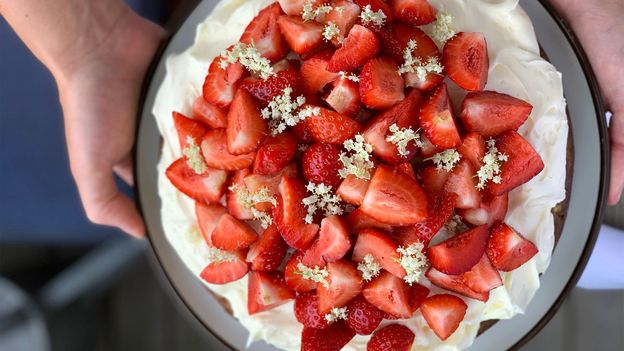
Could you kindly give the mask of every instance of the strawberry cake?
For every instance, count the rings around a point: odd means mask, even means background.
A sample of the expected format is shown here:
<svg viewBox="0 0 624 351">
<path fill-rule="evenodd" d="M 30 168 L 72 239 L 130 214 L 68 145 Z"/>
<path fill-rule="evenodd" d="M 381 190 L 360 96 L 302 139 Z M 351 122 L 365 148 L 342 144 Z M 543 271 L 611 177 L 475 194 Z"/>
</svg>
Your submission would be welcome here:
<svg viewBox="0 0 624 351">
<path fill-rule="evenodd" d="M 530 19 L 515 0 L 279 0 L 222 0 L 198 28 L 194 44 L 185 51 L 167 58 L 167 74 L 159 90 L 153 111 L 163 138 L 162 155 L 158 166 L 163 232 L 186 265 L 249 331 L 249 343 L 262 340 L 282 350 L 455 350 L 470 347 L 483 325 L 524 312 L 540 285 L 539 275 L 547 269 L 557 236 L 555 212 L 566 197 L 567 118 L 560 73 L 542 57 Z"/>
</svg>

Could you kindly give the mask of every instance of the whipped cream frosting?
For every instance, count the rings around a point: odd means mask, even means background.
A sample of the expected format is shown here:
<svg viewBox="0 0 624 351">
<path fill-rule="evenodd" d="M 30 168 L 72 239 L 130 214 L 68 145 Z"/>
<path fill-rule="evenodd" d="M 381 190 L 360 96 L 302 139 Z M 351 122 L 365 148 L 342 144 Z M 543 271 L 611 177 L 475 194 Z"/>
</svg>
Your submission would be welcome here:
<svg viewBox="0 0 624 351">
<path fill-rule="evenodd" d="M 487 38 L 490 67 L 487 89 L 505 93 L 530 102 L 535 108 L 527 121 L 519 131 L 534 147 L 544 160 L 545 168 L 538 176 L 510 193 L 507 222 L 539 247 L 539 254 L 512 273 L 502 273 L 504 285 L 492 291 L 489 300 L 485 303 L 462 297 L 468 305 L 466 316 L 455 333 L 444 342 L 440 341 L 429 327 L 419 311 L 409 320 L 382 322 L 405 324 L 416 333 L 412 350 L 458 350 L 467 348 L 473 343 L 481 322 L 490 319 L 507 319 L 524 312 L 540 285 L 539 276 L 548 267 L 554 245 L 554 221 L 550 210 L 565 198 L 566 158 L 568 127 L 561 75 L 551 64 L 540 57 L 539 48 L 531 21 L 516 0 L 428 0 L 434 7 L 453 16 L 453 27 L 457 32 L 470 31 L 483 32 Z M 210 62 L 224 49 L 237 41 L 246 26 L 261 9 L 274 1 L 268 0 L 222 0 L 197 29 L 195 43 L 184 52 L 168 57 L 166 63 L 167 74 L 157 94 L 153 112 L 164 141 L 158 169 L 159 179 L 159 194 L 162 200 L 161 214 L 164 231 L 169 241 L 189 269 L 199 278 L 199 273 L 209 262 L 208 248 L 197 227 L 193 201 L 173 187 L 165 175 L 166 168 L 175 160 L 182 156 L 171 116 L 173 110 L 190 116 L 192 103 L 201 93 L 201 87 Z M 228 300 L 233 310 L 233 314 L 249 332 L 249 342 L 263 340 L 283 350 L 299 350 L 302 327 L 295 319 L 292 302 L 252 316 L 247 314 L 247 277 L 226 285 L 203 284 Z M 370 336 L 356 336 L 343 350 L 365 350 Z M 457 108 L 464 93 L 451 82 L 447 82 Z M 436 293 L 443 291 L 422 278 L 421 283 Z"/>
</svg>

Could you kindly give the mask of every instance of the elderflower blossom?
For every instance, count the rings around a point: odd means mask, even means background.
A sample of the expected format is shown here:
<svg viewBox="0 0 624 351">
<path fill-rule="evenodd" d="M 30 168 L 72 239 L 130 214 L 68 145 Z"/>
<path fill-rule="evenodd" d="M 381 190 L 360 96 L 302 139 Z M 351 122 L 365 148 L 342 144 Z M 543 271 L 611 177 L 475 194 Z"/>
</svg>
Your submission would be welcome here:
<svg viewBox="0 0 624 351">
<path fill-rule="evenodd" d="M 413 141 L 417 147 L 421 148 L 423 147 L 423 143 L 420 138 L 420 133 L 414 131 L 410 128 L 399 128 L 397 124 L 393 124 L 389 127 L 389 131 L 391 134 L 386 137 L 386 141 L 393 144 L 397 146 L 397 150 L 401 156 L 407 156 L 408 154 L 406 148 L 409 142 Z"/>
<path fill-rule="evenodd" d="M 383 26 L 387 17 L 385 13 L 380 9 L 376 12 L 372 11 L 371 5 L 366 5 L 361 12 L 360 17 L 362 23 L 366 24 L 371 22 L 376 26 L 380 27 Z"/>
<path fill-rule="evenodd" d="M 346 79 L 350 80 L 354 82 L 359 82 L 359 78 L 356 74 L 350 73 L 348 73 L 344 71 L 339 71 L 338 74 L 339 74 L 341 79 Z"/>
<path fill-rule="evenodd" d="M 325 287 L 329 287 L 329 282 L 328 284 L 327 277 L 329 276 L 329 272 L 324 268 L 320 268 L 319 266 L 315 266 L 312 268 L 307 266 L 300 262 L 296 265 L 297 269 L 294 273 L 301 275 L 303 279 L 309 280 L 314 282 L 323 284 Z"/>
<path fill-rule="evenodd" d="M 422 242 L 416 242 L 406 247 L 401 246 L 396 250 L 401 256 L 399 260 L 400 265 L 406 270 L 406 275 L 403 280 L 410 285 L 419 281 L 420 278 L 428 263 L 426 256 L 422 252 L 424 246 Z"/>
<path fill-rule="evenodd" d="M 273 99 L 268 105 L 268 106 L 261 110 L 261 114 L 264 119 L 269 120 L 269 126 L 273 137 L 285 131 L 288 126 L 294 126 L 306 118 L 320 113 L 320 108 L 309 106 L 302 108 L 306 101 L 305 97 L 301 95 L 297 97 L 293 100 L 291 96 L 293 89 L 289 86 L 284 89 L 282 94 L 275 97 Z"/>
<path fill-rule="evenodd" d="M 218 249 L 218 248 L 213 247 L 209 247 L 208 250 L 208 258 L 211 263 L 216 265 L 217 264 L 224 262 L 232 262 L 236 260 L 237 260 L 237 256 L 234 254 L 230 252 Z"/>
<path fill-rule="evenodd" d="M 437 43 L 441 45 L 451 38 L 455 35 L 455 31 L 452 26 L 453 18 L 450 14 L 443 12 L 439 12 L 436 16 L 436 21 L 433 26 L 431 36 Z"/>
<path fill-rule="evenodd" d="M 444 225 L 444 227 L 448 233 L 452 234 L 456 234 L 464 231 L 468 229 L 461 216 L 457 214 L 454 215 L 454 216 L 447 221 Z"/>
<path fill-rule="evenodd" d="M 324 210 L 325 216 L 338 215 L 343 215 L 343 210 L 340 204 L 341 200 L 340 196 L 331 194 L 332 186 L 326 186 L 324 183 L 316 184 L 309 182 L 306 187 L 307 191 L 312 194 L 301 201 L 307 208 L 307 214 L 304 221 L 309 224 L 313 222 L 313 217 L 317 210 L 320 209 Z"/>
<path fill-rule="evenodd" d="M 243 188 L 235 184 L 229 187 L 229 190 L 235 193 L 238 202 L 246 208 L 250 210 L 255 220 L 260 221 L 262 227 L 266 229 L 272 224 L 272 218 L 268 213 L 255 209 L 255 204 L 266 203 L 271 203 L 274 208 L 277 204 L 275 197 L 271 196 L 268 188 L 264 187 L 254 193 L 250 193 L 246 187 Z"/>
<path fill-rule="evenodd" d="M 251 72 L 256 74 L 263 79 L 267 79 L 270 77 L 275 75 L 271 62 L 266 58 L 262 56 L 258 50 L 254 47 L 253 43 L 248 45 L 240 42 L 233 46 L 230 50 L 225 50 L 220 54 L 223 59 L 220 63 L 220 66 L 223 70 L 227 68 L 228 64 L 232 64 L 238 62 L 248 70 Z"/>
<path fill-rule="evenodd" d="M 417 47 L 417 42 L 414 40 L 410 40 L 404 50 L 403 55 L 404 63 L 399 67 L 398 72 L 399 74 L 412 73 L 416 73 L 417 77 L 420 81 L 425 81 L 428 74 L 433 73 L 438 74 L 442 74 L 443 70 L 443 67 L 440 63 L 437 57 L 433 56 L 429 57 L 426 61 L 419 57 L 414 57 L 413 52 Z"/>
<path fill-rule="evenodd" d="M 358 264 L 357 268 L 361 273 L 363 281 L 367 282 L 371 280 L 375 277 L 378 276 L 381 270 L 381 266 L 376 262 L 371 254 L 367 254 L 363 257 L 363 261 Z"/>
<path fill-rule="evenodd" d="M 490 179 L 493 183 L 500 184 L 502 180 L 500 176 L 500 172 L 501 162 L 505 162 L 508 161 L 508 155 L 499 152 L 495 145 L 495 141 L 491 139 L 487 141 L 488 151 L 483 158 L 483 164 L 477 172 L 477 177 L 480 179 L 476 189 L 482 190 Z"/>
<path fill-rule="evenodd" d="M 340 34 L 340 30 L 334 22 L 330 21 L 329 21 L 325 27 L 324 26 L 323 36 L 326 41 L 330 41 L 334 38 L 337 38 L 340 43 L 343 39 Z"/>
<path fill-rule="evenodd" d="M 373 149 L 372 145 L 365 143 L 364 137 L 359 134 L 350 140 L 346 140 L 343 144 L 344 148 L 352 154 L 349 156 L 344 152 L 340 154 L 339 159 L 342 163 L 344 167 L 339 170 L 339 174 L 342 178 L 346 178 L 349 175 L 353 174 L 360 179 L 370 179 L 371 177 L 370 171 L 374 166 L 371 156 Z"/>
<path fill-rule="evenodd" d="M 186 141 L 186 145 L 183 150 L 183 154 L 186 158 L 187 165 L 197 174 L 200 175 L 206 172 L 208 168 L 202 155 L 200 147 L 196 143 L 194 138 L 190 136 L 187 136 Z"/>
<path fill-rule="evenodd" d="M 332 323 L 337 321 L 340 320 L 346 320 L 347 318 L 347 307 L 337 308 L 332 308 L 330 312 L 324 316 L 324 318 L 328 323 Z"/>
<path fill-rule="evenodd" d="M 436 154 L 432 157 L 426 160 L 432 160 L 438 170 L 451 171 L 456 164 L 458 163 L 462 156 L 454 149 L 448 149 Z"/>
<path fill-rule="evenodd" d="M 324 4 L 319 6 L 315 8 L 313 7 L 314 3 L 314 0 L 308 0 L 304 5 L 302 11 L 301 16 L 304 22 L 313 21 L 319 17 L 332 11 L 332 7 L 328 4 Z"/>
</svg>

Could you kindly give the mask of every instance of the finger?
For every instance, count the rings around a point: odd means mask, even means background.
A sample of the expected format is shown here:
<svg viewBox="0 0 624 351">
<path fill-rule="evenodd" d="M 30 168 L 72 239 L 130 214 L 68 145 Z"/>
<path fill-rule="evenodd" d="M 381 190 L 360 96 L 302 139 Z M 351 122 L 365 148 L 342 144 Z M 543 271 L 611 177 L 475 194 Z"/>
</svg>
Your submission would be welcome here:
<svg viewBox="0 0 624 351">
<path fill-rule="evenodd" d="M 134 184 L 133 169 L 133 158 L 130 154 L 127 156 L 116 165 L 113 167 L 113 171 L 126 183 L 131 186 L 135 185 Z"/>
<path fill-rule="evenodd" d="M 611 123 L 609 128 L 611 143 L 611 169 L 608 202 L 610 205 L 614 205 L 618 203 L 622 194 L 624 187 L 624 107 L 622 109 L 615 111 L 611 119 Z"/>
</svg>

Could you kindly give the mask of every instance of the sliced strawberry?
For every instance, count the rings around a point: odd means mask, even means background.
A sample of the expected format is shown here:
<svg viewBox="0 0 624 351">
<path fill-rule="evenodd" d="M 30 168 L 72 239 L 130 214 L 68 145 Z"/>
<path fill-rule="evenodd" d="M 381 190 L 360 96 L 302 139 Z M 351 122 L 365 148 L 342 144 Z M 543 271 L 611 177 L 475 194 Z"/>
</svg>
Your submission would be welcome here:
<svg viewBox="0 0 624 351">
<path fill-rule="evenodd" d="M 484 253 L 488 243 L 489 231 L 487 226 L 479 226 L 450 238 L 428 249 L 427 254 L 432 266 L 443 273 L 454 275 L 458 275 L 468 271 L 478 263 Z"/>
<path fill-rule="evenodd" d="M 359 112 L 361 108 L 359 88 L 359 84 L 347 78 L 339 78 L 334 81 L 328 94 L 323 100 L 333 109 L 337 112 L 350 117 L 354 117 Z"/>
<path fill-rule="evenodd" d="M 324 28 L 321 24 L 312 21 L 306 22 L 299 16 L 281 16 L 277 20 L 281 33 L 291 49 L 298 54 L 304 54 L 313 50 L 320 46 L 323 42 L 323 34 Z"/>
<path fill-rule="evenodd" d="M 401 129 L 406 128 L 410 128 L 414 131 L 418 130 L 418 113 L 423 100 L 421 94 L 416 90 L 412 90 L 405 99 L 388 110 L 383 112 L 369 120 L 364 128 L 362 134 L 366 141 L 373 146 L 373 154 L 385 162 L 392 164 L 407 162 L 417 155 L 418 148 L 414 142 L 410 142 L 406 147 L 407 155 L 400 155 L 396 145 L 387 141 L 386 138 L 390 135 L 389 130 L 390 126 L 395 124 Z"/>
<path fill-rule="evenodd" d="M 278 3 L 274 3 L 261 10 L 258 14 L 248 25 L 240 38 L 240 42 L 247 44 L 253 44 L 256 49 L 266 58 L 272 61 L 277 61 L 286 56 L 289 52 L 287 44 L 280 32 L 277 20 L 283 13 Z"/>
<path fill-rule="evenodd" d="M 477 226 L 486 224 L 490 227 L 496 223 L 504 220 L 508 209 L 508 194 L 506 193 L 500 196 L 485 196 L 478 208 L 464 210 L 460 210 L 459 213 L 466 222 L 472 225 Z"/>
<path fill-rule="evenodd" d="M 286 286 L 282 272 L 270 272 L 250 271 L 248 279 L 248 313 L 251 315 L 277 307 L 295 298 L 295 294 Z"/>
<path fill-rule="evenodd" d="M 467 307 L 466 303 L 461 299 L 453 295 L 447 294 L 441 294 L 432 296 L 425 300 L 421 308 L 422 313 L 425 319 L 434 332 L 441 340 L 445 340 L 454 333 L 463 319 L 466 313 Z"/>
<path fill-rule="evenodd" d="M 441 194 L 444 190 L 444 186 L 448 179 L 450 172 L 442 169 L 438 169 L 435 167 L 426 167 L 420 170 L 419 176 L 423 187 L 427 192 L 434 194 Z"/>
<path fill-rule="evenodd" d="M 271 271 L 276 270 L 280 267 L 287 252 L 288 246 L 283 240 L 279 232 L 275 226 L 269 226 L 260 236 L 258 240 L 250 246 L 247 256 L 247 261 L 251 263 L 251 266 L 254 271 Z"/>
<path fill-rule="evenodd" d="M 410 302 L 409 287 L 403 280 L 388 272 L 382 270 L 379 276 L 366 284 L 362 292 L 367 301 L 383 311 L 399 318 L 410 318 L 413 313 Z"/>
<path fill-rule="evenodd" d="M 443 65 L 449 78 L 459 86 L 464 89 L 470 91 L 479 91 L 483 90 L 487 82 L 489 66 L 489 60 L 486 40 L 483 33 L 471 32 L 459 32 L 445 44 L 443 52 Z"/>
<path fill-rule="evenodd" d="M 456 194 L 457 195 L 456 204 L 456 208 L 463 209 L 477 208 L 481 201 L 481 196 L 476 187 L 477 185 L 476 171 L 472 167 L 469 161 L 465 160 L 462 160 L 454 167 L 449 176 L 445 185 L 445 191 Z"/>
<path fill-rule="evenodd" d="M 422 107 L 419 116 L 420 124 L 428 140 L 439 149 L 447 149 L 457 147 L 462 143 L 455 123 L 452 103 L 449 97 L 447 88 L 445 84 L 441 84 L 428 99 Z"/>
<path fill-rule="evenodd" d="M 376 331 L 368 342 L 367 345 L 367 351 L 410 351 L 416 335 L 406 326 L 398 324 L 390 324 Z"/>
<path fill-rule="evenodd" d="M 416 175 L 412 164 L 410 163 L 401 163 L 403 164 L 398 164 L 395 168 L 411 178 L 412 179 L 416 181 L 418 180 Z"/>
<path fill-rule="evenodd" d="M 294 313 L 297 320 L 306 327 L 317 329 L 325 329 L 330 325 L 319 312 L 318 301 L 316 293 L 312 292 L 307 293 L 299 294 L 296 298 L 294 304 Z"/>
<path fill-rule="evenodd" d="M 330 216 L 325 218 L 321 222 L 321 227 L 318 238 L 306 252 L 302 261 L 306 266 L 324 266 L 326 262 L 334 262 L 344 257 L 351 247 L 351 242 L 349 238 L 349 229 L 345 220 L 339 216 Z"/>
<path fill-rule="evenodd" d="M 299 123 L 294 126 L 290 128 L 290 129 L 297 138 L 297 140 L 301 143 L 308 144 L 313 142 L 314 141 L 306 123 Z"/>
<path fill-rule="evenodd" d="M 254 229 L 244 222 L 239 220 L 228 214 L 221 216 L 216 226 L 211 234 L 211 241 L 214 246 L 225 251 L 232 251 L 249 247 L 252 243 L 256 241 L 258 237 Z"/>
<path fill-rule="evenodd" d="M 370 228 L 376 228 L 388 232 L 392 232 L 392 226 L 388 224 L 380 222 L 369 216 L 363 212 L 358 208 L 353 211 L 347 215 L 347 221 L 352 232 L 358 232 L 363 229 Z"/>
<path fill-rule="evenodd" d="M 469 271 L 462 274 L 461 277 L 463 281 L 470 289 L 479 293 L 486 293 L 504 284 L 503 283 L 500 274 L 492 264 L 486 253 L 484 254 L 478 263 Z"/>
<path fill-rule="evenodd" d="M 361 127 L 359 123 L 348 117 L 333 111 L 319 107 L 320 111 L 319 115 L 313 115 L 305 119 L 305 122 L 311 135 L 315 141 L 333 144 L 340 145 L 345 141 L 352 138 L 360 131 Z"/>
<path fill-rule="evenodd" d="M 250 174 L 251 170 L 248 168 L 239 170 L 232 173 L 226 194 L 226 205 L 229 213 L 236 218 L 242 220 L 252 220 L 253 216 L 252 212 L 242 204 L 239 202 L 237 193 L 231 190 L 232 187 L 235 187 L 239 189 L 244 189 L 246 186 L 244 182 L 244 178 Z"/>
<path fill-rule="evenodd" d="M 390 0 L 389 4 L 395 19 L 403 22 L 408 23 L 414 26 L 418 26 L 428 24 L 436 20 L 436 11 L 434 7 L 430 5 L 427 0 Z"/>
<path fill-rule="evenodd" d="M 363 10 L 369 4 L 371 8 L 371 11 L 375 12 L 382 11 L 386 17 L 386 23 L 392 23 L 393 19 L 393 13 L 387 3 L 383 0 L 354 0 L 354 2 L 360 6 Z"/>
<path fill-rule="evenodd" d="M 379 49 L 379 43 L 373 32 L 363 26 L 355 24 L 350 31 L 343 44 L 334 54 L 331 58 L 327 67 L 330 72 L 338 72 L 342 71 L 347 72 L 354 71 L 363 65 L 366 61 L 375 56 Z"/>
<path fill-rule="evenodd" d="M 247 78 L 241 81 L 240 88 L 245 90 L 261 102 L 263 107 L 264 106 L 268 105 L 274 98 L 283 94 L 285 88 L 289 87 L 293 90 L 290 96 L 294 99 L 303 93 L 303 83 L 302 78 L 297 69 L 287 69 L 279 72 L 265 80 L 261 78 Z"/>
<path fill-rule="evenodd" d="M 468 160 L 472 166 L 474 170 L 479 170 L 483 163 L 483 158 L 485 154 L 485 142 L 482 135 L 472 132 L 467 134 L 462 141 L 462 143 L 457 149 L 458 153 L 461 155 L 461 159 Z"/>
<path fill-rule="evenodd" d="M 253 169 L 254 173 L 264 175 L 270 175 L 277 174 L 293 160 L 297 151 L 297 141 L 294 135 L 288 132 L 284 132 L 274 137 L 267 137 L 258 149 L 256 158 L 254 162 Z"/>
<path fill-rule="evenodd" d="M 227 210 L 223 206 L 219 205 L 212 205 L 214 204 L 207 205 L 200 202 L 195 202 L 195 212 L 200 230 L 206 242 L 209 246 L 213 246 L 211 239 L 212 232 L 223 215 L 227 214 Z"/>
<path fill-rule="evenodd" d="M 202 89 L 202 96 L 205 101 L 221 108 L 228 108 L 230 105 L 233 99 L 239 84 L 239 80 L 244 76 L 245 72 L 244 68 L 240 63 L 230 64 L 224 69 L 220 67 L 222 59 L 219 55 L 213 61 L 210 66 L 209 71 L 204 81 Z"/>
<path fill-rule="evenodd" d="M 317 291 L 320 313 L 324 315 L 330 312 L 331 308 L 340 308 L 345 306 L 350 300 L 359 295 L 362 290 L 362 281 L 359 273 L 354 264 L 348 260 L 344 259 L 335 262 L 331 262 L 327 264 L 326 268 L 329 274 L 326 283 L 317 283 Z"/>
<path fill-rule="evenodd" d="M 218 262 L 212 262 L 205 267 L 200 274 L 200 277 L 207 282 L 211 284 L 226 284 L 237 280 L 245 276 L 249 270 L 249 266 L 245 259 L 244 254 L 240 251 L 228 253 L 232 255 L 232 260 L 225 260 Z"/>
<path fill-rule="evenodd" d="M 509 95 L 491 91 L 469 93 L 464 99 L 462 105 L 462 109 L 460 117 L 465 127 L 468 131 L 476 132 L 485 137 L 494 137 L 510 130 L 517 130 L 528 118 L 532 111 L 533 106 L 525 101 L 516 98 Z"/>
<path fill-rule="evenodd" d="M 487 254 L 495 267 L 502 271 L 511 271 L 519 267 L 525 263 L 538 253 L 538 248 L 531 242 L 505 223 L 501 223 L 493 228 L 487 247 Z"/>
<path fill-rule="evenodd" d="M 234 155 L 228 152 L 226 131 L 223 129 L 214 129 L 207 132 L 201 143 L 201 149 L 206 163 L 209 167 L 226 170 L 238 170 L 246 168 L 252 165 L 256 154 L 255 152 L 239 155 Z"/>
<path fill-rule="evenodd" d="M 316 55 L 316 56 L 308 59 L 303 62 L 300 72 L 303 79 L 303 83 L 307 93 L 313 95 L 320 91 L 328 84 L 340 77 L 339 73 L 331 72 L 327 69 L 329 61 L 329 58 Z M 334 55 L 330 50 L 327 54 Z"/>
<path fill-rule="evenodd" d="M 362 262 L 365 256 L 370 254 L 381 267 L 387 271 L 400 278 L 405 277 L 406 273 L 405 269 L 401 266 L 400 261 L 401 255 L 397 252 L 398 244 L 381 232 L 377 230 L 368 228 L 359 232 L 354 248 L 353 253 L 352 260 L 358 262 Z"/>
<path fill-rule="evenodd" d="M 341 44 L 341 39 L 345 38 L 351 29 L 356 23 L 360 14 L 360 7 L 352 2 L 345 0 L 334 1 L 332 10 L 321 18 L 320 22 L 326 25 L 332 22 L 338 29 L 338 33 L 337 37 L 332 38 L 332 44 L 338 48 Z"/>
<path fill-rule="evenodd" d="M 426 273 L 426 277 L 435 285 L 442 288 L 482 302 L 487 302 L 489 299 L 489 292 L 477 292 L 468 287 L 461 275 L 448 275 L 439 271 L 434 268 L 430 268 Z"/>
<path fill-rule="evenodd" d="M 363 103 L 368 107 L 374 109 L 386 109 L 396 104 L 405 98 L 404 91 L 404 83 L 403 79 L 398 72 L 398 68 L 391 58 L 385 57 L 376 57 L 367 61 L 360 74 L 360 95 Z"/>
<path fill-rule="evenodd" d="M 410 25 L 400 24 L 396 24 L 393 29 L 395 36 L 401 47 L 401 55 L 397 62 L 404 63 L 403 53 L 409 41 L 414 41 L 417 45 L 412 51 L 412 56 L 424 63 L 430 60 L 435 60 L 440 63 L 442 59 L 442 57 L 435 42 L 423 31 Z M 414 72 L 409 72 L 404 75 L 406 87 L 413 87 L 422 91 L 428 91 L 439 85 L 444 79 L 443 75 L 435 73 L 431 73 L 427 74 L 424 80 L 419 78 L 418 74 Z M 424 2 L 426 0 L 416 0 Z"/>
<path fill-rule="evenodd" d="M 405 247 L 417 242 L 420 242 L 424 244 L 423 252 L 426 252 L 426 248 L 428 245 L 429 235 L 421 235 L 415 228 L 420 222 L 413 226 L 395 227 L 393 231 L 388 233 L 388 236 L 399 245 Z"/>
<path fill-rule="evenodd" d="M 453 193 L 441 193 L 438 195 L 429 196 L 429 215 L 426 220 L 415 224 L 414 227 L 416 235 L 427 247 L 430 241 L 451 217 L 453 216 L 456 199 L 457 196 Z"/>
<path fill-rule="evenodd" d="M 279 4 L 281 8 L 287 15 L 298 16 L 302 14 L 305 3 L 311 2 L 312 8 L 316 8 L 323 3 L 323 0 L 278 0 Z"/>
<path fill-rule="evenodd" d="M 189 118 L 177 112 L 172 113 L 175 128 L 177 132 L 181 150 L 185 149 L 187 145 L 188 138 L 191 138 L 196 145 L 198 145 L 207 131 L 207 128 L 201 123 L 195 120 Z"/>
<path fill-rule="evenodd" d="M 423 144 L 421 148 L 421 154 L 422 158 L 429 158 L 441 151 L 427 139 L 427 137 L 421 134 L 421 140 Z"/>
<path fill-rule="evenodd" d="M 170 165 L 166 171 L 166 176 L 177 189 L 194 200 L 205 203 L 214 203 L 219 202 L 224 192 L 227 179 L 227 172 L 222 170 L 208 168 L 205 172 L 200 175 L 188 166 L 186 158 L 182 157 Z"/>
<path fill-rule="evenodd" d="M 207 102 L 203 97 L 204 96 L 199 96 L 194 102 L 192 106 L 192 112 L 193 118 L 204 123 L 212 128 L 227 128 L 227 116 L 226 111 L 214 105 Z"/>
<path fill-rule="evenodd" d="M 422 304 L 426 299 L 430 292 L 430 290 L 426 287 L 416 283 L 414 283 L 410 288 L 410 304 L 413 311 L 419 309 Z"/>
<path fill-rule="evenodd" d="M 284 176 L 283 175 L 279 188 L 280 196 L 277 197 L 277 206 L 274 207 L 273 213 L 273 217 L 278 228 L 282 236 L 289 246 L 299 250 L 304 250 L 309 247 L 317 235 L 319 228 L 317 224 L 306 224 L 303 219 L 308 212 L 302 202 L 303 198 L 307 197 L 306 189 L 302 181 Z"/>
<path fill-rule="evenodd" d="M 375 34 L 379 41 L 380 47 L 381 52 L 391 57 L 398 63 L 404 61 L 403 56 L 404 44 L 402 44 L 393 32 L 392 27 L 388 26 L 384 26 L 380 27 L 371 22 L 367 23 L 363 25 L 370 30 Z"/>
<path fill-rule="evenodd" d="M 540 156 L 530 144 L 521 135 L 514 131 L 509 131 L 496 140 L 496 146 L 499 152 L 508 156 L 508 161 L 502 162 L 500 175 L 502 182 L 499 184 L 489 181 L 486 188 L 489 193 L 493 195 L 501 195 L 529 181 L 543 170 L 544 164 Z"/>
<path fill-rule="evenodd" d="M 242 155 L 256 150 L 259 145 L 268 133 L 268 126 L 266 122 L 262 117 L 254 99 L 246 90 L 239 89 L 235 96 L 227 116 L 228 120 L 227 133 L 227 144 L 228 152 L 234 155 Z"/>
<path fill-rule="evenodd" d="M 278 190 L 283 206 L 283 216 L 275 216 L 281 218 L 284 224 L 289 224 L 302 221 L 307 213 L 306 207 L 302 202 L 303 198 L 307 197 L 307 190 L 302 180 L 285 176 L 282 176 Z"/>
<path fill-rule="evenodd" d="M 341 151 L 338 147 L 330 144 L 317 143 L 312 145 L 303 153 L 301 161 L 303 174 L 305 179 L 316 184 L 322 183 L 335 189 L 341 184 L 341 179 L 338 172 L 341 168 L 341 164 L 339 158 Z"/>
<path fill-rule="evenodd" d="M 304 327 L 302 334 L 301 347 L 301 351 L 340 351 L 356 334 L 344 322 L 340 321 L 339 322 L 333 323 L 326 329 L 319 329 Z"/>
<path fill-rule="evenodd" d="M 427 199 L 419 184 L 408 176 L 397 170 L 384 166 L 379 166 L 374 174 L 360 209 L 366 214 L 379 221 L 393 225 L 398 225 L 400 226 L 413 224 L 424 220 L 427 216 Z"/>
<path fill-rule="evenodd" d="M 295 252 L 290 258 L 285 266 L 284 271 L 285 279 L 287 286 L 291 289 L 300 293 L 307 292 L 311 291 L 316 289 L 316 284 L 313 280 L 304 279 L 301 273 L 297 267 L 303 257 L 303 252 Z"/>
<path fill-rule="evenodd" d="M 346 322 L 353 331 L 360 335 L 369 335 L 378 327 L 382 320 L 386 317 L 386 313 L 380 310 L 370 303 L 361 295 L 351 300 L 347 306 L 347 318 Z"/>
<path fill-rule="evenodd" d="M 350 204 L 360 206 L 363 201 L 367 190 L 371 180 L 362 179 L 358 178 L 354 175 L 348 175 L 340 184 L 335 193 L 340 196 L 343 201 Z"/>
<path fill-rule="evenodd" d="M 274 175 L 268 175 L 250 174 L 244 178 L 244 182 L 247 188 L 250 193 L 256 193 L 260 191 L 264 188 L 266 188 L 269 196 L 277 195 L 282 176 L 293 178 L 297 177 L 297 168 L 295 164 L 290 164 L 284 168 L 278 173 Z M 257 203 L 255 207 L 257 210 L 266 212 L 272 210 L 273 206 L 270 202 L 265 202 L 261 203 Z"/>
</svg>

